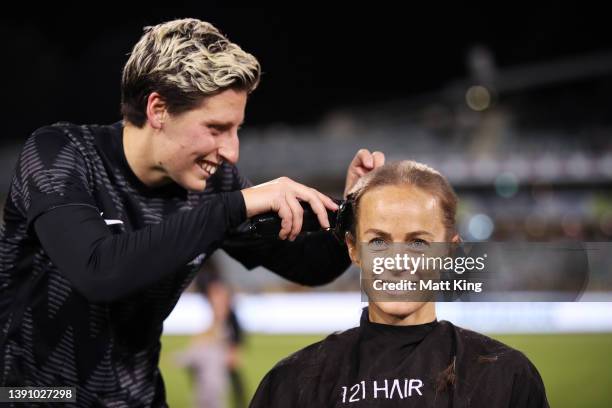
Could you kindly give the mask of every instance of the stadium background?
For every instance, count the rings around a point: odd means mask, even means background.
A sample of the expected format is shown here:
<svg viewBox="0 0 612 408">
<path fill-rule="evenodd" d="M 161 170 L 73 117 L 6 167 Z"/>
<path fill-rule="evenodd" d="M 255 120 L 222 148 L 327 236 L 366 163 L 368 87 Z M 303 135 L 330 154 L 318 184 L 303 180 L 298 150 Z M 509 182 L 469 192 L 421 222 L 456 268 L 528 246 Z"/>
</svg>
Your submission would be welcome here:
<svg viewBox="0 0 612 408">
<path fill-rule="evenodd" d="M 340 197 L 345 168 L 358 146 L 385 151 L 389 160 L 413 158 L 438 168 L 449 177 L 461 199 L 459 226 L 465 240 L 587 241 L 608 243 L 612 237 L 612 36 L 598 10 L 555 5 L 519 9 L 500 4 L 493 9 L 466 8 L 349 10 L 333 12 L 320 9 L 231 9 L 193 4 L 174 8 L 90 9 L 86 11 L 50 6 L 3 15 L 0 27 L 4 40 L 3 89 L 4 120 L 0 148 L 0 193 L 3 204 L 17 154 L 25 138 L 39 126 L 62 120 L 78 123 L 109 123 L 119 119 L 119 85 L 121 68 L 142 27 L 178 17 L 195 17 L 213 22 L 234 41 L 259 58 L 264 70 L 261 86 L 251 98 L 241 139 L 241 171 L 256 183 L 284 175 Z M 540 370 L 554 407 L 612 407 L 612 305 L 609 293 L 599 293 L 601 302 L 440 305 L 440 315 L 466 327 L 481 330 L 525 352 Z M 235 291 L 238 316 L 248 332 L 243 369 L 251 393 L 262 376 L 280 358 L 328 333 L 355 325 L 360 306 L 358 272 L 352 269 L 334 283 L 314 291 L 290 285 L 264 270 L 244 271 L 237 264 L 220 257 L 223 272 Z M 172 356 L 187 345 L 191 334 L 205 329 L 209 317 L 206 303 L 195 293 L 188 294 L 167 323 L 161 364 L 171 406 L 189 406 L 191 388 L 186 373 L 175 364 Z M 610 268 L 597 271 L 596 281 L 609 288 Z M 336 319 L 309 319 L 326 313 Z"/>
</svg>

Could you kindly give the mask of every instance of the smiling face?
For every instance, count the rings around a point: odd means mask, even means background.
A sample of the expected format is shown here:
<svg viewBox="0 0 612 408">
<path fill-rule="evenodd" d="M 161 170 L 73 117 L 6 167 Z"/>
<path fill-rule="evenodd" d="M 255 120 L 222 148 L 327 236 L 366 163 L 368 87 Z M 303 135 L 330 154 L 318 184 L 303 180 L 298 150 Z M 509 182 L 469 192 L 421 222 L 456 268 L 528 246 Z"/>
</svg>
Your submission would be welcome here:
<svg viewBox="0 0 612 408">
<path fill-rule="evenodd" d="M 239 148 L 238 131 L 244 119 L 247 96 L 246 91 L 228 89 L 213 96 L 207 97 L 195 108 L 179 114 L 169 114 L 161 101 L 159 106 L 151 107 L 155 114 L 159 114 L 160 124 L 153 141 L 154 169 L 164 175 L 163 179 L 175 182 L 190 191 L 203 191 L 208 178 L 212 176 L 222 162 L 237 163 L 239 156 Z"/>
<path fill-rule="evenodd" d="M 362 261 L 365 257 L 361 252 L 366 247 L 379 247 L 392 244 L 406 243 L 413 247 L 426 247 L 435 242 L 444 242 L 447 238 L 447 231 L 443 222 L 442 211 L 438 199 L 430 193 L 420 188 L 409 185 L 386 185 L 367 190 L 360 199 L 358 204 L 356 235 L 355 240 L 348 239 L 349 253 L 353 262 L 363 268 Z M 380 301 L 370 299 L 370 310 L 371 320 L 393 324 L 408 320 L 414 324 L 422 319 L 426 322 L 431 321 L 435 318 L 435 310 L 432 302 L 416 302 L 402 301 L 398 302 Z"/>
</svg>

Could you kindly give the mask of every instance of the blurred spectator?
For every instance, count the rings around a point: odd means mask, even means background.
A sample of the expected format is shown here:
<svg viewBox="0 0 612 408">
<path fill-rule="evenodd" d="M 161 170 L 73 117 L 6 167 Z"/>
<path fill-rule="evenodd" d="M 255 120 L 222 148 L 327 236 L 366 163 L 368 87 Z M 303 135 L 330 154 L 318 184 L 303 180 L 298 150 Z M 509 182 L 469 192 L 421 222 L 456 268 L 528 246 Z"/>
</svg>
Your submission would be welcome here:
<svg viewBox="0 0 612 408">
<path fill-rule="evenodd" d="M 188 349 L 177 357 L 178 363 L 189 369 L 195 389 L 197 406 L 201 408 L 213 408 L 225 406 L 225 398 L 229 380 L 231 387 L 231 399 L 235 408 L 245 408 L 247 404 L 243 380 L 240 371 L 241 358 L 240 347 L 243 342 L 243 331 L 240 325 L 232 304 L 232 294 L 231 289 L 221 276 L 220 269 L 211 258 L 203 267 L 199 275 L 196 279 L 196 286 L 199 292 L 206 296 L 210 305 L 212 314 L 212 323 L 205 331 L 194 337 Z"/>
</svg>

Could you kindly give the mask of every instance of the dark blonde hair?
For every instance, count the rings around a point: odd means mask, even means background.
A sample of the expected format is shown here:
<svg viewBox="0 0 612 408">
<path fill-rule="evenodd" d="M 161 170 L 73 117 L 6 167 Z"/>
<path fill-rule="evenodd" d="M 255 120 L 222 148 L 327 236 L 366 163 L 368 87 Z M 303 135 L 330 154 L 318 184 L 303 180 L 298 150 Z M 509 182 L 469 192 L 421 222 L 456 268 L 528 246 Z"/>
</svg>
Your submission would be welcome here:
<svg viewBox="0 0 612 408">
<path fill-rule="evenodd" d="M 436 170 L 424 164 L 409 160 L 405 160 L 384 165 L 363 176 L 356 184 L 348 195 L 348 199 L 352 201 L 353 215 L 353 222 L 349 232 L 356 239 L 356 229 L 360 201 L 364 194 L 378 187 L 394 185 L 404 185 L 417 187 L 433 195 L 439 203 L 442 213 L 442 222 L 446 229 L 447 237 L 449 239 L 456 234 L 456 223 L 455 219 L 458 199 L 448 180 Z"/>
</svg>

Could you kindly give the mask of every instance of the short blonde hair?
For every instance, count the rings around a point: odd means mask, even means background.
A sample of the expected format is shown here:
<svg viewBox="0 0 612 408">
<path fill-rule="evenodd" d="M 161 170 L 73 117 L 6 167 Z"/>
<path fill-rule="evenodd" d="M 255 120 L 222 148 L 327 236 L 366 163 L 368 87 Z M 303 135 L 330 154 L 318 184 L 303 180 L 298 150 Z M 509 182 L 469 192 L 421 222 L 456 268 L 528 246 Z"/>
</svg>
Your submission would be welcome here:
<svg viewBox="0 0 612 408">
<path fill-rule="evenodd" d="M 124 119 L 141 128 L 146 122 L 146 106 L 148 97 L 151 92 L 158 92 L 166 102 L 170 113 L 180 113 L 191 109 L 198 105 L 202 99 L 230 88 L 243 90 L 249 93 L 256 89 L 260 79 L 261 71 L 259 63 L 254 56 L 242 50 L 238 45 L 231 42 L 211 24 L 195 19 L 179 19 L 144 28 L 144 33 L 133 49 L 123 71 L 121 108 Z"/>
</svg>

